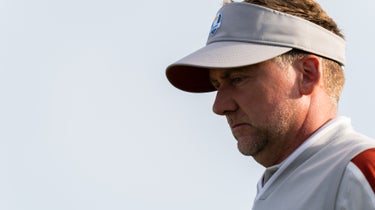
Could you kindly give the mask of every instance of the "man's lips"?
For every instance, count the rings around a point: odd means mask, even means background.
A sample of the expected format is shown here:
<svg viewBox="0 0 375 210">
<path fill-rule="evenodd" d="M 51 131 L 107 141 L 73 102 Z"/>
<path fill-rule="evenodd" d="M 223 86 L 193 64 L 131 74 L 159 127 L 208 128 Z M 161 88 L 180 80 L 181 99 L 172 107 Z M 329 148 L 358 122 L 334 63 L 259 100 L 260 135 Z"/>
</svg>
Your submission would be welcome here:
<svg viewBox="0 0 375 210">
<path fill-rule="evenodd" d="M 232 124 L 231 127 L 232 131 L 234 129 L 238 129 L 242 127 L 246 127 L 251 126 L 247 123 L 234 123 L 236 124 Z"/>
</svg>

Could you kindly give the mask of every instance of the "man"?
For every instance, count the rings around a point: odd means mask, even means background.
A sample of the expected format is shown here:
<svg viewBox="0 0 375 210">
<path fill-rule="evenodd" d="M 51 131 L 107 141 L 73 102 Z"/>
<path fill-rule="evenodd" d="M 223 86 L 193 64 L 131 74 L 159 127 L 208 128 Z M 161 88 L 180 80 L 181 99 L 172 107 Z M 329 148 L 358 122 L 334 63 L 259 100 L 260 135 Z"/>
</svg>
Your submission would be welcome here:
<svg viewBox="0 0 375 210">
<path fill-rule="evenodd" d="M 252 209 L 304 210 L 363 209 L 375 209 L 375 144 L 373 140 L 355 132 L 350 125 L 350 120 L 344 117 L 337 116 L 337 106 L 344 82 L 343 66 L 345 62 L 345 41 L 336 24 L 321 8 L 319 4 L 312 0 L 249 0 L 245 2 L 228 3 L 224 5 L 217 14 L 212 25 L 206 46 L 169 66 L 166 71 L 169 81 L 177 88 L 191 92 L 200 92 L 217 91 L 213 109 L 215 113 L 226 117 L 241 153 L 252 157 L 267 169 L 258 184 L 258 192 Z"/>
</svg>

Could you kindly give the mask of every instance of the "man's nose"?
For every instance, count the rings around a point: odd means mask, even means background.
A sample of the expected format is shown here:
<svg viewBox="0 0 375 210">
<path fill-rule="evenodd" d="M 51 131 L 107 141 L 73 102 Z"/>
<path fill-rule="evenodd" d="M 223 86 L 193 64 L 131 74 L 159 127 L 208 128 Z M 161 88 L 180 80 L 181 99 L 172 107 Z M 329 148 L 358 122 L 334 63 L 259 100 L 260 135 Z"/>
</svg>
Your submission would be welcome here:
<svg viewBox="0 0 375 210">
<path fill-rule="evenodd" d="M 213 106 L 213 112 L 219 115 L 224 115 L 228 113 L 228 112 L 232 112 L 236 110 L 238 106 L 237 105 L 231 94 L 226 90 L 224 88 L 222 89 L 218 89 L 217 91 L 215 100 Z"/>
</svg>

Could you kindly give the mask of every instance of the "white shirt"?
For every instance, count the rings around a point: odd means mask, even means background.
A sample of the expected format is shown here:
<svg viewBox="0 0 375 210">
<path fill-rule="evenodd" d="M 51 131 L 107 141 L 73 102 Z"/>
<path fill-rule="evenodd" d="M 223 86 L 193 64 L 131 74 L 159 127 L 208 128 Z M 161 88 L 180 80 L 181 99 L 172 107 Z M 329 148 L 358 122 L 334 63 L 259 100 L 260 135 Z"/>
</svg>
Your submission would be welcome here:
<svg viewBox="0 0 375 210">
<path fill-rule="evenodd" d="M 375 209 L 375 195 L 370 185 L 363 174 L 357 166 L 350 162 L 347 166 L 343 175 L 336 202 L 336 210 L 366 210 Z M 334 129 L 336 125 L 345 121 L 350 124 L 350 119 L 345 117 L 337 117 L 327 123 L 310 137 L 287 158 L 282 163 L 270 167 L 266 169 L 265 173 L 258 182 L 257 187 L 258 194 L 257 192 L 256 200 L 260 198 L 266 190 L 288 165 L 293 161 L 311 145 L 317 140 L 323 136 L 332 129 Z M 264 183 L 265 179 L 269 180 Z M 266 177 L 270 175 L 270 178 Z"/>
</svg>

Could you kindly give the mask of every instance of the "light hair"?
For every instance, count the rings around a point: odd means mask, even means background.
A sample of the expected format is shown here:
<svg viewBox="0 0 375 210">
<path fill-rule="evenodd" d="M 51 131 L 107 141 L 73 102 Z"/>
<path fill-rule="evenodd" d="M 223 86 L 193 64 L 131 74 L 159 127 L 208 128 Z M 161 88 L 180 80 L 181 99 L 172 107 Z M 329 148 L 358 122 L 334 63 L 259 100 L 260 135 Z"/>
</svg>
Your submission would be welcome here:
<svg viewBox="0 0 375 210">
<path fill-rule="evenodd" d="M 332 18 L 330 18 L 327 14 L 317 2 L 313 0 L 245 0 L 244 2 L 255 4 L 262 6 L 292 15 L 303 18 L 320 26 L 330 31 L 343 38 L 345 37 L 341 32 L 337 25 Z M 332 100 L 333 103 L 337 104 L 339 100 L 345 82 L 345 78 L 342 66 L 338 63 L 332 60 L 322 57 L 323 69 L 323 79 L 326 91 Z M 293 50 L 281 55 L 281 61 L 288 63 L 296 59 L 300 58 L 301 54 L 309 52 L 305 52 L 298 50 Z"/>
<path fill-rule="evenodd" d="M 223 5 L 224 5 L 234 2 L 232 0 L 223 0 Z"/>
</svg>

